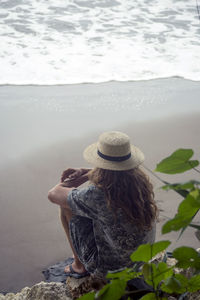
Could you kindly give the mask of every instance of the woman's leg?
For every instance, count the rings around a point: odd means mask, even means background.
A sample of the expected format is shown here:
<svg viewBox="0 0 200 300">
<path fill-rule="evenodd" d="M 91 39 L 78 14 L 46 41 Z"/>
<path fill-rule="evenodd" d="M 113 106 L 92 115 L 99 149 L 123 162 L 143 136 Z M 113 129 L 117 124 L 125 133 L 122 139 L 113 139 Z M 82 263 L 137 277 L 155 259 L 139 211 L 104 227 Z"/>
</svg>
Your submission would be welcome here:
<svg viewBox="0 0 200 300">
<path fill-rule="evenodd" d="M 74 248 L 70 237 L 69 228 L 69 223 L 72 217 L 71 211 L 70 213 L 67 209 L 63 208 L 61 208 L 61 210 L 60 215 L 62 224 L 66 234 L 68 240 L 74 256 L 74 262 L 72 263 L 72 267 L 74 271 L 78 273 L 82 273 L 86 271 L 85 267 L 84 266 L 79 259 L 77 254 Z M 66 272 L 70 272 L 69 266 L 66 266 L 65 271 Z"/>
<path fill-rule="evenodd" d="M 98 250 L 97 248 L 96 241 L 94 233 L 93 220 L 89 218 L 81 216 L 74 216 L 71 220 L 69 226 L 70 236 L 74 249 L 85 268 L 89 273 L 93 273 L 95 272 L 97 267 L 98 267 Z"/>
</svg>

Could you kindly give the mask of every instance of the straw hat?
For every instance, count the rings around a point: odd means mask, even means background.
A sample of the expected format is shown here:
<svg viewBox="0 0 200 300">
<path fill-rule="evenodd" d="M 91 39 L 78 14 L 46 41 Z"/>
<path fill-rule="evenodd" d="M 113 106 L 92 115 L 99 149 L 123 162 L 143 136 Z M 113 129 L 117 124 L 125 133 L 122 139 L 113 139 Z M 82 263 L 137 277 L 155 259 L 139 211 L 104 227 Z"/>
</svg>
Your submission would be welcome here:
<svg viewBox="0 0 200 300">
<path fill-rule="evenodd" d="M 130 138 L 125 134 L 121 132 L 115 131 L 109 131 L 111 132 L 106 132 L 100 135 L 97 143 L 92 144 L 85 149 L 83 155 L 86 161 L 90 163 L 94 166 L 99 168 L 111 170 L 127 170 L 135 168 L 139 166 L 144 160 L 144 154 L 135 146 L 130 144 Z"/>
</svg>

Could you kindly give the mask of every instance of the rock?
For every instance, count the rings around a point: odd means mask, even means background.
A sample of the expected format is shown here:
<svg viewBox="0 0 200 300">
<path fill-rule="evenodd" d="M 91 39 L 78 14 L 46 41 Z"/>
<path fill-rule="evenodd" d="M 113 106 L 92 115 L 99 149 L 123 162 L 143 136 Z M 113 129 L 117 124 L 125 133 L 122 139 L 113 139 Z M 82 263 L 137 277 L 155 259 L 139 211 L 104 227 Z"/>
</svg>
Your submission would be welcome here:
<svg viewBox="0 0 200 300">
<path fill-rule="evenodd" d="M 32 287 L 26 287 L 21 290 L 21 292 L 15 294 L 13 293 L 9 293 L 5 295 L 0 294 L 0 300 L 69 300 L 76 299 L 82 295 L 91 291 L 96 291 L 102 288 L 106 283 L 105 279 L 99 278 L 92 276 L 88 276 L 81 279 L 67 278 L 66 283 L 56 282 L 41 282 L 37 284 Z M 57 281 L 58 280 L 64 280 L 63 273 L 64 266 L 66 265 L 66 261 L 64 261 L 52 266 L 43 272 L 47 281 L 51 280 L 52 278 Z M 153 258 L 153 263 L 158 263 L 164 259 L 165 255 L 165 251 Z M 200 292 L 188 294 L 188 300 L 200 300 Z M 191 271 L 190 269 L 186 271 L 181 269 L 176 268 L 175 271 L 183 274 L 190 278 L 191 274 L 187 273 Z M 173 258 L 167 257 L 167 262 L 168 266 L 176 265 L 176 260 Z M 177 299 L 169 295 L 168 300 L 172 300 Z M 196 250 L 200 253 L 200 248 Z"/>
<path fill-rule="evenodd" d="M 5 296 L 2 294 L 0 294 L 0 300 L 8 300 L 15 299 L 14 296 L 15 298 L 15 294 L 11 293 L 6 294 Z"/>
<path fill-rule="evenodd" d="M 106 280 L 102 278 L 99 278 L 95 276 L 91 275 L 92 276 L 88 276 L 81 279 L 70 278 L 70 276 L 66 281 L 66 285 L 73 299 L 76 299 L 88 292 L 95 291 L 95 292 L 99 290 L 106 284 Z"/>
<path fill-rule="evenodd" d="M 66 281 L 66 284 L 70 292 L 71 291 L 72 291 L 80 286 L 83 282 L 87 281 L 88 277 L 88 276 L 83 278 L 77 279 L 76 279 L 72 277 L 68 277 Z"/>
<path fill-rule="evenodd" d="M 56 282 L 49 283 L 41 282 L 37 284 L 30 288 L 27 287 L 22 289 L 19 293 L 15 294 L 11 293 L 5 294 L 7 295 L 0 294 L 0 300 L 71 300 L 71 298 L 67 289 L 66 285 L 62 283 L 54 283 Z"/>
<path fill-rule="evenodd" d="M 200 300 L 200 290 L 199 292 L 191 293 L 189 294 L 188 299 L 189 300 Z"/>
<path fill-rule="evenodd" d="M 35 299 L 46 300 L 46 299 L 51 300 L 57 300 L 61 299 L 66 300 L 70 300 L 69 293 L 67 290 L 66 285 L 62 283 L 54 283 L 56 282 L 48 283 L 42 282 L 34 286 L 28 291 L 27 300 L 31 300 Z"/>
<path fill-rule="evenodd" d="M 59 262 L 47 268 L 42 272 L 45 278 L 45 281 L 48 282 L 60 282 L 65 283 L 67 278 L 67 276 L 64 270 L 66 266 L 66 265 L 70 265 L 73 261 L 73 258 L 69 258 L 67 259 Z"/>
</svg>

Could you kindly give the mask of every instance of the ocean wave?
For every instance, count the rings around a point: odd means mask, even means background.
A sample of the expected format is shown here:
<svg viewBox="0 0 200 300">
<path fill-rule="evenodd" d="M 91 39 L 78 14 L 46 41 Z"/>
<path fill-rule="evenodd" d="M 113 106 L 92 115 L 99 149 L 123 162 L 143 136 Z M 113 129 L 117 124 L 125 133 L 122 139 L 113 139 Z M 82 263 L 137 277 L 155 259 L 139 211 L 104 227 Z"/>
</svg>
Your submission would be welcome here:
<svg viewBox="0 0 200 300">
<path fill-rule="evenodd" d="M 70 84 L 92 82 L 96 83 L 114 80 L 119 81 L 132 81 L 178 76 L 200 82 L 200 70 L 198 66 L 200 62 L 199 39 L 200 29 L 198 15 L 195 5 L 185 0 L 176 1 L 170 0 L 135 1 L 127 0 L 70 0 L 66 1 L 56 0 L 43 1 L 33 0 L 29 3 L 22 0 L 2 0 L 0 4 L 0 35 L 1 39 L 0 60 L 1 69 L 0 78 L 0 84 L 8 84 L 25 85 L 29 84 L 44 85 Z"/>
</svg>

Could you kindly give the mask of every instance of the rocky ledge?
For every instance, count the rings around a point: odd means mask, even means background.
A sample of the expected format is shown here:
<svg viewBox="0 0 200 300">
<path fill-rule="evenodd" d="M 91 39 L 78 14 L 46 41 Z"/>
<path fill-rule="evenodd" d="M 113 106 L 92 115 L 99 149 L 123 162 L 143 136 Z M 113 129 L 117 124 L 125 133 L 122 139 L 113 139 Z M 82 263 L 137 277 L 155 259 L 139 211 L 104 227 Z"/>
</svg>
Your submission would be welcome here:
<svg viewBox="0 0 200 300">
<path fill-rule="evenodd" d="M 92 290 L 98 290 L 102 288 L 105 283 L 105 281 L 96 278 L 89 276 L 81 279 L 67 278 L 66 283 L 50 282 L 41 282 L 31 287 L 27 287 L 23 288 L 20 292 L 15 294 L 13 293 L 7 293 L 6 295 L 0 294 L 0 300 L 70 300 L 79 298 L 82 295 Z"/>
<path fill-rule="evenodd" d="M 57 300 L 61 299 L 65 300 L 69 300 L 73 299 L 69 297 L 69 293 L 67 289 L 66 284 L 60 283 L 56 283 L 52 282 L 52 283 L 41 282 L 31 287 L 27 287 L 23 288 L 19 293 L 16 294 L 12 293 L 5 294 L 7 295 L 0 294 L 0 300 L 48 300 Z"/>
<path fill-rule="evenodd" d="M 26 287 L 21 290 L 22 291 L 16 294 L 12 293 L 5 294 L 7 295 L 0 294 L 0 300 L 68 300 L 77 299 L 82 293 L 87 292 L 88 280 L 82 279 L 78 280 L 71 278 L 65 283 L 67 284 L 62 283 L 58 283 L 52 282 L 51 283 L 41 282 L 37 284 L 32 287 Z M 187 295 L 187 300 L 200 300 L 200 294 L 199 292 L 190 294 Z M 169 295 L 168 300 L 178 300 L 174 297 Z M 80 290 L 80 286 L 82 286 L 81 292 Z M 87 282 L 87 284 L 83 283 Z M 91 290 L 91 285 L 90 288 Z"/>
<path fill-rule="evenodd" d="M 58 282 L 41 282 L 31 287 L 27 287 L 23 288 L 20 292 L 15 294 L 13 293 L 7 293 L 6 295 L 0 294 L 0 300 L 67 300 L 78 299 L 82 295 L 92 290 L 97 290 L 101 289 L 105 282 L 104 280 L 95 278 L 91 276 L 80 279 L 76 279 L 68 277 L 66 282 L 62 283 Z M 189 294 L 187 296 L 187 300 L 200 300 L 200 292 Z M 155 263 L 163 260 L 164 252 L 154 258 Z M 176 261 L 172 258 L 168 258 L 166 263 L 170 266 L 175 265 Z M 177 298 L 170 296 L 169 295 L 168 300 L 176 300 Z M 175 273 L 181 273 L 184 271 L 178 268 Z M 133 285 L 141 290 L 141 287 L 138 287 L 139 282 Z M 188 272 L 184 272 L 186 276 L 191 276 Z M 196 250 L 200 251 L 200 249 Z"/>
</svg>

